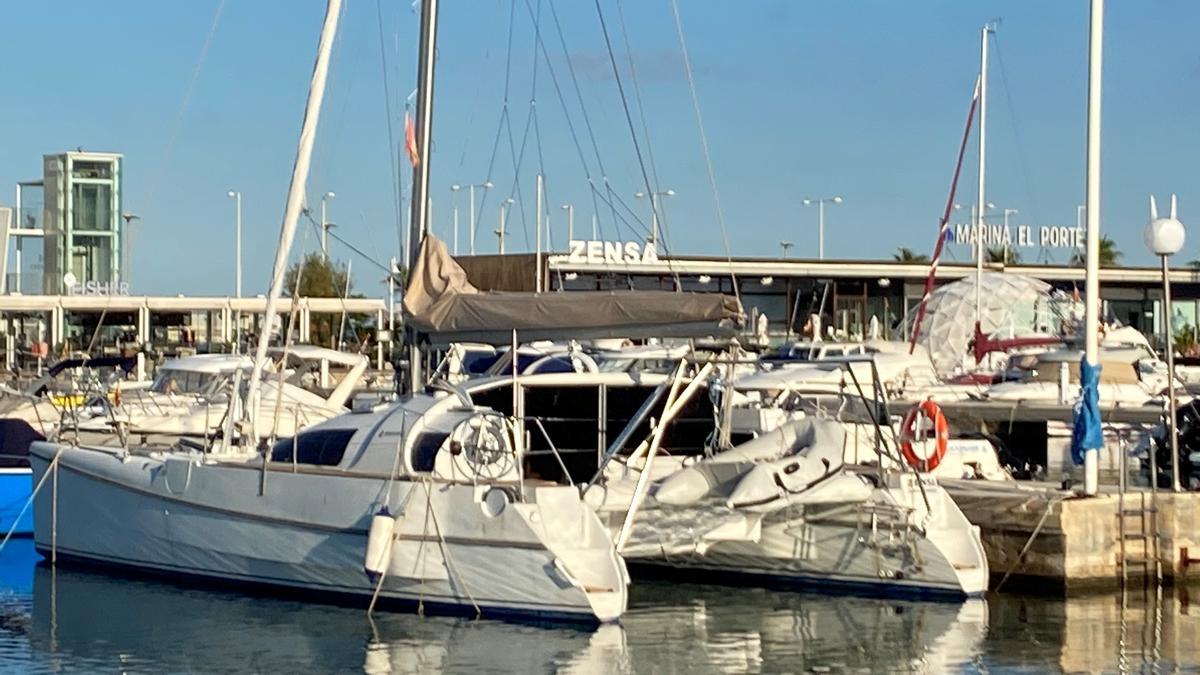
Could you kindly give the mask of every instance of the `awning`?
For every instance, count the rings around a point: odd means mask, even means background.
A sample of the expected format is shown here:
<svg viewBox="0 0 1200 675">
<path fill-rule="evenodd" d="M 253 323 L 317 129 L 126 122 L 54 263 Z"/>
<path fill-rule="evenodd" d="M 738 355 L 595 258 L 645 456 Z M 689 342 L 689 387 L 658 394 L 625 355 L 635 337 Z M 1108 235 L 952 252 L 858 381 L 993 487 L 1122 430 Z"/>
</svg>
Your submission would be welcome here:
<svg viewBox="0 0 1200 675">
<path fill-rule="evenodd" d="M 448 253 L 444 242 L 426 235 L 404 299 L 404 307 L 409 323 L 436 344 L 467 341 L 500 344 L 510 342 L 512 330 L 517 330 L 520 340 L 673 337 L 715 337 L 732 335 L 740 329 L 745 315 L 737 299 L 723 294 L 689 293 L 662 291 L 579 291 L 543 293 L 481 292 L 468 282 L 465 272 Z"/>
</svg>

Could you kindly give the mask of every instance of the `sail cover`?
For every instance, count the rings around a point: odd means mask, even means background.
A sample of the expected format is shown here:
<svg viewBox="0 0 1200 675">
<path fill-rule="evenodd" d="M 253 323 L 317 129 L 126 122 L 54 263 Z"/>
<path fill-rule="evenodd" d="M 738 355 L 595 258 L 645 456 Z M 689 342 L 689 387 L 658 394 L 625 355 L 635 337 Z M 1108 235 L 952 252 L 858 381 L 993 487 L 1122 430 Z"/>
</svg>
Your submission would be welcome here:
<svg viewBox="0 0 1200 675">
<path fill-rule="evenodd" d="M 463 342 L 508 343 L 515 329 L 522 341 L 545 339 L 589 339 L 611 337 L 714 337 L 731 335 L 740 328 L 744 316 L 738 299 L 721 294 L 671 292 L 667 291 L 580 291 L 543 293 L 511 292 L 481 292 L 468 281 L 465 271 L 450 256 L 443 242 L 427 234 L 413 270 L 403 303 L 410 324 L 435 343 Z"/>
</svg>

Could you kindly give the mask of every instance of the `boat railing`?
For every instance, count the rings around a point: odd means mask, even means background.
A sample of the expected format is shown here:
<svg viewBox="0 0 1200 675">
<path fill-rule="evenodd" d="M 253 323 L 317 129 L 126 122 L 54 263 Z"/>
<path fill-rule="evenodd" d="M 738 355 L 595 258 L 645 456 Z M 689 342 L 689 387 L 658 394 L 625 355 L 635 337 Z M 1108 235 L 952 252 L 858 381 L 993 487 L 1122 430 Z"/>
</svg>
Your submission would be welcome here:
<svg viewBox="0 0 1200 675">
<path fill-rule="evenodd" d="M 541 433 L 549 448 L 549 452 L 554 456 L 562 471 L 564 476 L 569 484 L 574 485 L 575 483 L 560 453 L 546 429 L 541 418 L 537 417 L 526 416 L 522 419 L 527 422 L 533 422 Z M 527 448 L 525 454 L 528 456 L 533 456 L 547 451 L 532 451 Z"/>
</svg>

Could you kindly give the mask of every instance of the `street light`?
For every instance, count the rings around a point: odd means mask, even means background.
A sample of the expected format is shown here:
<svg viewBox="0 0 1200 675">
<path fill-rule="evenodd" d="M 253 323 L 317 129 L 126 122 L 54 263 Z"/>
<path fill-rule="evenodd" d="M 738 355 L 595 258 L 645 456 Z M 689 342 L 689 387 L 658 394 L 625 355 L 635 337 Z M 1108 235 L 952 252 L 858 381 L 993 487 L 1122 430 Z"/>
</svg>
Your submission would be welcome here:
<svg viewBox="0 0 1200 675">
<path fill-rule="evenodd" d="M 475 188 L 491 189 L 495 185 L 490 181 L 483 181 L 485 182 L 468 185 L 470 215 L 469 220 L 468 247 L 470 255 L 475 255 L 476 211 L 475 202 Z"/>
<path fill-rule="evenodd" d="M 841 204 L 844 199 L 840 196 L 833 196 L 833 197 L 813 199 L 811 198 L 804 198 L 801 204 L 808 206 L 814 203 L 818 205 L 818 259 L 824 260 L 824 207 L 826 203 Z"/>
<path fill-rule="evenodd" d="M 789 241 L 780 241 L 779 244 L 782 250 L 782 257 L 786 259 L 788 256 L 788 250 L 794 246 L 793 242 Z"/>
<path fill-rule="evenodd" d="M 454 184 L 449 187 L 452 193 L 453 228 L 453 251 L 455 256 L 459 254 L 458 247 L 459 223 L 459 216 L 457 200 L 457 194 L 461 189 L 462 185 Z"/>
<path fill-rule="evenodd" d="M 326 211 L 326 207 L 327 201 L 336 197 L 335 193 L 331 191 L 323 194 L 321 198 L 321 235 L 322 233 L 321 245 L 324 259 L 328 261 L 328 232 L 330 225 L 327 220 Z"/>
<path fill-rule="evenodd" d="M 658 236 L 659 222 L 658 224 L 659 197 L 675 196 L 676 192 L 672 189 L 650 192 L 649 195 L 652 214 L 651 233 L 646 243 L 651 244 L 657 244 L 659 238 Z M 648 193 L 641 191 L 635 193 L 635 198 L 646 198 Z"/>
<path fill-rule="evenodd" d="M 507 198 L 500 203 L 499 208 L 499 227 L 494 232 L 498 238 L 498 251 L 500 255 L 505 254 L 505 245 L 506 223 L 508 209 L 515 201 L 511 198 Z"/>
<path fill-rule="evenodd" d="M 1167 356 L 1167 397 L 1169 414 L 1167 424 L 1170 441 L 1172 473 L 1172 488 L 1176 493 L 1181 490 L 1179 470 L 1179 452 L 1178 447 L 1174 374 L 1174 355 L 1171 290 L 1168 258 L 1182 249 L 1185 238 L 1185 227 L 1177 218 L 1177 198 L 1172 194 L 1169 217 L 1159 218 L 1154 197 L 1150 197 L 1150 211 L 1151 219 L 1144 231 L 1144 240 L 1149 250 L 1161 258 L 1163 293 L 1163 319 L 1164 343 Z M 1158 477 L 1154 469 L 1151 478 L 1151 490 L 1156 489 Z M 1152 446 L 1150 454 L 1153 459 L 1155 450 Z"/>
<path fill-rule="evenodd" d="M 235 297 L 242 298 L 242 281 L 241 242 L 242 238 L 241 231 L 241 191 L 231 191 L 226 194 L 235 200 Z M 241 324 L 240 307 L 235 312 L 235 353 L 240 352 L 241 332 Z"/>
<path fill-rule="evenodd" d="M 563 204 L 560 208 L 568 212 L 568 242 L 574 240 L 574 208 L 573 204 Z"/>
</svg>

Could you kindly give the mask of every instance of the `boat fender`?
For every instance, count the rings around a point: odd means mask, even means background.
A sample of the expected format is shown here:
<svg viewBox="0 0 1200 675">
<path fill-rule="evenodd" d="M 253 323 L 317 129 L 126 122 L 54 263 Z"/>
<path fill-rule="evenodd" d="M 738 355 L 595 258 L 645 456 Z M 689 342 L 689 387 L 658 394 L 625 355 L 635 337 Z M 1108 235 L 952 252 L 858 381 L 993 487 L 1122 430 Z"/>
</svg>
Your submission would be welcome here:
<svg viewBox="0 0 1200 675">
<path fill-rule="evenodd" d="M 948 421 L 940 407 L 930 398 L 911 408 L 905 416 L 902 425 L 900 448 L 905 459 L 912 467 L 921 471 L 933 471 L 939 464 L 947 452 L 949 437 L 949 426 Z M 918 425 L 922 419 L 932 422 L 935 440 L 933 453 L 925 457 L 919 457 L 914 449 L 914 441 L 920 436 L 923 441 L 927 437 L 924 429 L 919 430 Z"/>
<path fill-rule="evenodd" d="M 392 554 L 392 543 L 394 539 L 396 520 L 385 505 L 372 518 L 368 533 L 367 549 L 364 561 L 364 571 L 369 579 L 373 582 L 388 568 Z"/>
</svg>

